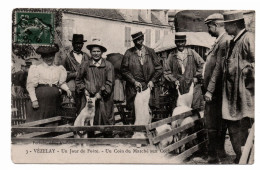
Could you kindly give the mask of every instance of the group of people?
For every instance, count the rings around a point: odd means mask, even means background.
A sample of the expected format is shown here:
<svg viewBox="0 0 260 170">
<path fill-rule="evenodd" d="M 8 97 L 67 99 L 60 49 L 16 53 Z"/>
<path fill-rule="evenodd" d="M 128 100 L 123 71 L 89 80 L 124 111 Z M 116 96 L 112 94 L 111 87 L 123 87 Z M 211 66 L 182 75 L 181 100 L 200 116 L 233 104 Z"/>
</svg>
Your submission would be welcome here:
<svg viewBox="0 0 260 170">
<path fill-rule="evenodd" d="M 242 13 L 233 11 L 222 14 L 212 14 L 205 19 L 205 23 L 211 36 L 216 37 L 216 41 L 212 47 L 207 53 L 206 63 L 200 55 L 193 50 L 186 47 L 186 35 L 182 33 L 176 33 L 175 38 L 175 43 L 177 47 L 169 55 L 164 65 L 161 65 L 159 59 L 154 50 L 144 45 L 144 35 L 141 31 L 131 35 L 134 46 L 126 51 L 123 57 L 120 70 L 121 76 L 126 83 L 125 88 L 126 102 L 128 109 L 134 113 L 135 109 L 135 98 L 138 92 L 146 91 L 148 88 L 151 93 L 149 100 L 149 108 L 159 108 L 159 82 L 162 75 L 170 85 L 170 95 L 178 96 L 176 88 L 177 85 L 181 94 L 187 93 L 192 83 L 194 84 L 192 108 L 196 108 L 200 106 L 199 101 L 201 92 L 203 94 L 206 102 L 205 107 L 205 117 L 209 140 L 208 151 L 209 156 L 208 163 L 218 163 L 219 159 L 226 156 L 224 146 L 226 130 L 228 129 L 232 145 L 236 155 L 235 163 L 238 163 L 241 156 L 241 149 L 244 145 L 248 134 L 248 129 L 252 126 L 254 115 L 254 37 L 245 28 L 245 22 Z M 115 77 L 113 64 L 112 64 L 101 56 L 107 49 L 98 38 L 93 39 L 86 47 L 90 52 L 90 56 L 82 51 L 85 40 L 82 34 L 74 34 L 72 41 L 73 49 L 65 59 L 64 65 L 57 66 L 53 63 L 55 55 L 59 50 L 58 45 L 48 46 L 41 46 L 37 48 L 36 52 L 42 56 L 43 63 L 36 65 L 32 65 L 29 70 L 26 87 L 28 91 L 31 101 L 27 108 L 27 121 L 32 121 L 51 117 L 56 115 L 60 106 L 60 98 L 61 90 L 66 92 L 67 96 L 75 98 L 77 114 L 85 107 L 86 103 L 85 95 L 92 97 L 96 97 L 96 113 L 94 121 L 95 125 L 114 125 L 114 106 L 113 96 Z"/>
<path fill-rule="evenodd" d="M 209 156 L 208 163 L 219 163 L 219 158 L 223 158 L 227 156 L 224 147 L 226 130 L 228 130 L 232 146 L 236 156 L 234 163 L 239 163 L 240 158 L 250 129 L 254 121 L 254 65 L 255 61 L 254 38 L 253 34 L 247 31 L 245 27 L 245 21 L 243 17 L 243 13 L 235 11 L 231 11 L 223 14 L 212 14 L 205 19 L 205 23 L 208 27 L 208 31 L 211 36 L 216 37 L 216 41 L 208 53 L 205 65 L 204 66 L 204 81 L 203 85 L 206 103 L 204 112 L 209 141 L 208 150 Z"/>
</svg>

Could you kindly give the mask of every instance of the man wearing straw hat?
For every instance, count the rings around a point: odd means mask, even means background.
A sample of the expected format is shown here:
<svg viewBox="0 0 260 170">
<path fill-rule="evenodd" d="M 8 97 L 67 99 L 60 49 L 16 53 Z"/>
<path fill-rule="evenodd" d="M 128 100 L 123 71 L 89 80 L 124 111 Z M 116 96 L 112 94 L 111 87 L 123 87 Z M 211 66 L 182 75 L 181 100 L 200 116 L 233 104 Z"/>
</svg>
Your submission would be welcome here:
<svg viewBox="0 0 260 170">
<path fill-rule="evenodd" d="M 222 119 L 222 113 L 220 108 L 222 107 L 222 65 L 223 59 L 226 54 L 226 47 L 227 41 L 231 41 L 231 37 L 225 32 L 224 25 L 223 21 L 224 21 L 223 15 L 219 13 L 214 14 L 210 15 L 205 19 L 205 24 L 207 25 L 209 34 L 212 36 L 217 38 L 214 44 L 207 54 L 207 58 L 204 67 L 205 68 L 203 73 L 204 77 L 203 86 L 205 97 L 206 102 L 204 111 L 206 128 L 207 128 L 209 141 L 208 146 L 208 162 L 213 164 L 219 162 L 219 158 L 223 158 L 226 157 L 225 149 L 224 149 L 226 129 L 225 125 Z"/>
<path fill-rule="evenodd" d="M 159 79 L 162 74 L 162 67 L 160 64 L 158 56 L 155 54 L 154 50 L 143 45 L 144 39 L 144 34 L 140 31 L 131 35 L 135 46 L 127 50 L 124 55 L 121 66 L 121 72 L 123 77 L 126 81 L 126 100 L 129 111 L 130 109 L 134 113 L 134 101 L 138 90 L 139 92 L 146 91 L 149 87 L 151 90 L 151 94 L 150 100 L 149 105 L 153 107 L 159 107 L 159 95 L 157 92 L 158 83 Z M 134 114 L 132 116 L 134 122 Z"/>
<path fill-rule="evenodd" d="M 238 11 L 231 11 L 223 14 L 224 16 L 224 25 L 226 32 L 234 37 L 230 42 L 228 49 L 227 54 L 224 60 L 223 89 L 222 116 L 226 121 L 230 137 L 231 142 L 236 156 L 234 163 L 239 163 L 240 158 L 242 153 L 242 149 L 245 144 L 248 134 L 248 129 L 252 126 L 254 115 L 254 65 L 255 61 L 254 36 L 245 29 L 245 22 L 243 17 L 243 13 Z"/>
<path fill-rule="evenodd" d="M 90 56 L 84 52 L 82 52 L 82 48 L 84 44 L 87 40 L 84 40 L 84 36 L 81 34 L 73 34 L 73 36 L 72 40 L 68 40 L 72 42 L 73 49 L 66 58 L 64 63 L 64 67 L 67 71 L 67 79 L 66 81 L 72 93 L 73 98 L 75 99 L 76 107 L 76 115 L 77 113 L 78 115 L 81 104 L 80 103 L 81 98 L 80 94 L 77 93 L 75 89 L 75 79 L 78 72 L 77 71 L 79 67 L 80 64 L 90 59 Z"/>
<path fill-rule="evenodd" d="M 184 94 L 189 92 L 190 87 L 193 82 L 194 84 L 194 91 L 193 95 L 192 108 L 199 108 L 201 104 L 202 100 L 201 91 L 199 81 L 202 77 L 202 73 L 204 62 L 204 61 L 198 53 L 191 49 L 186 47 L 186 35 L 185 33 L 177 32 L 175 35 L 175 43 L 177 47 L 177 48 L 172 51 L 169 55 L 167 59 L 165 64 L 164 77 L 174 86 L 179 86 L 179 90 L 181 94 Z M 172 92 L 173 96 L 177 96 L 178 94 L 174 87 Z M 176 100 L 173 105 L 174 108 L 176 105 Z"/>
<path fill-rule="evenodd" d="M 108 61 L 102 58 L 102 54 L 108 50 L 102 45 L 102 44 L 100 39 L 94 38 L 91 43 L 87 45 L 87 49 L 91 52 L 91 59 L 81 64 L 76 78 L 76 89 L 80 92 L 84 91 L 86 95 L 92 97 L 96 97 L 97 101 L 96 102 L 96 108 L 94 120 L 94 125 L 114 125 L 113 99 L 114 75 L 114 68 L 112 64 Z M 82 99 L 81 110 L 86 104 L 85 95 Z"/>
</svg>

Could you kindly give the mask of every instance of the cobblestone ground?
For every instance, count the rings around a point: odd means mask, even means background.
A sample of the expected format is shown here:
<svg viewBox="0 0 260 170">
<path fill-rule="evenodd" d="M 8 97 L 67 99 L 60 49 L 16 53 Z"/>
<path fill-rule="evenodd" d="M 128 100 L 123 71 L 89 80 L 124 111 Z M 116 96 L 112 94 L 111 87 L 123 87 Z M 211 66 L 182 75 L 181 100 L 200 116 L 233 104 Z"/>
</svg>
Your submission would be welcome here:
<svg viewBox="0 0 260 170">
<path fill-rule="evenodd" d="M 233 164 L 233 160 L 235 159 L 235 154 L 232 147 L 228 134 L 226 137 L 225 146 L 225 150 L 227 154 L 227 157 L 223 159 L 220 160 L 220 164 Z M 195 157 L 191 157 L 189 160 L 185 161 L 185 164 L 207 164 L 207 159 L 202 156 L 198 157 L 194 156 Z"/>
</svg>

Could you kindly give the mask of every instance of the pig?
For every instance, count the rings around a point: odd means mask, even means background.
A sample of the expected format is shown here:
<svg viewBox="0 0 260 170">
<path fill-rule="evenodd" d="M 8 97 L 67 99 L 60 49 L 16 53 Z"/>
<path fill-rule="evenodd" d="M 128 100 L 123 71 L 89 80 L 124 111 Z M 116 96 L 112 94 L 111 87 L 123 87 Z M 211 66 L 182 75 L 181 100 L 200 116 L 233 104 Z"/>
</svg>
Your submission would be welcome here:
<svg viewBox="0 0 260 170">
<path fill-rule="evenodd" d="M 193 98 L 193 94 L 194 84 L 192 83 L 191 85 L 188 93 L 181 95 L 177 86 L 178 94 L 179 94 L 177 102 L 177 106 L 173 111 L 172 116 L 180 115 L 181 114 L 185 112 L 190 111 L 192 110 L 191 106 Z M 192 122 L 193 122 L 199 118 L 199 116 L 197 115 L 192 115 L 194 116 L 190 116 L 183 119 L 179 119 L 175 121 L 172 122 L 172 127 L 173 129 L 178 127 L 183 126 Z M 184 138 L 188 136 L 189 135 L 186 131 L 177 134 L 173 136 L 173 142 L 175 143 Z M 185 144 L 178 149 L 176 150 L 178 154 L 179 153 L 183 152 L 185 149 Z"/>
<path fill-rule="evenodd" d="M 191 106 L 193 98 L 193 92 L 194 84 L 192 83 L 191 85 L 188 93 L 181 95 L 179 91 L 178 87 L 177 85 L 178 96 L 179 94 L 177 101 L 177 106 L 173 111 L 172 116 L 175 116 L 191 110 L 192 110 Z M 174 128 L 179 127 L 181 123 L 183 120 L 184 119 L 179 119 L 177 120 L 172 122 L 172 128 Z"/>
<path fill-rule="evenodd" d="M 84 126 L 90 124 L 90 126 L 93 126 L 95 113 L 95 107 L 96 97 L 90 97 L 86 95 L 86 106 L 82 109 L 80 113 L 77 117 L 74 123 L 74 126 Z M 86 132 L 80 131 L 74 135 L 74 138 L 87 138 L 88 136 L 88 134 Z"/>
<path fill-rule="evenodd" d="M 151 121 L 151 117 L 150 113 L 149 102 L 151 90 L 149 87 L 147 90 L 146 88 L 143 92 L 141 88 L 141 92 L 137 92 L 134 102 L 135 110 L 135 115 L 136 119 L 134 125 L 146 125 L 150 123 Z M 146 138 L 144 132 L 135 132 L 132 138 Z M 141 144 L 140 144 L 135 145 L 139 148 L 140 146 L 141 148 Z"/>
<path fill-rule="evenodd" d="M 167 124 L 165 124 L 156 128 L 155 132 L 157 136 L 168 132 L 172 130 L 171 126 Z M 164 148 L 171 144 L 173 140 L 173 136 L 171 136 L 169 137 L 164 139 L 160 141 L 159 146 L 160 149 Z"/>
</svg>

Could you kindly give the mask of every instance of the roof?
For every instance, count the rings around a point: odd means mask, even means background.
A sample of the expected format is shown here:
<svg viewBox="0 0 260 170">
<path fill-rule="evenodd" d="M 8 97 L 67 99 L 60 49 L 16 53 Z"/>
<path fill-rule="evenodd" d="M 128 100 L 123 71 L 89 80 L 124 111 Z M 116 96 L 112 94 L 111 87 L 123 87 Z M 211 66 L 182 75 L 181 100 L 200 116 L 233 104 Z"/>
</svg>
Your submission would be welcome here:
<svg viewBox="0 0 260 170">
<path fill-rule="evenodd" d="M 187 42 L 186 44 L 187 46 L 192 45 L 205 47 L 210 48 L 214 43 L 214 42 L 216 39 L 208 34 L 207 32 L 182 32 L 186 34 L 187 38 Z M 175 48 L 176 46 L 174 42 L 175 42 L 175 36 L 174 34 L 170 34 L 170 35 L 165 36 L 156 43 L 152 48 L 154 48 L 155 52 L 159 52 L 169 50 Z"/>
<path fill-rule="evenodd" d="M 125 22 L 129 22 L 123 16 L 117 9 L 74 9 L 66 8 L 68 9 L 63 9 L 64 12 L 72 13 L 76 14 L 89 16 L 101 18 L 105 19 L 121 21 Z M 151 23 L 147 22 L 140 16 L 138 16 L 138 21 L 134 21 L 134 23 L 149 24 L 163 26 L 167 26 L 160 22 L 160 21 L 155 15 L 151 13 Z"/>
<path fill-rule="evenodd" d="M 151 19 L 152 23 L 153 23 L 157 25 L 163 25 L 157 17 L 152 13 L 151 14 Z"/>
<path fill-rule="evenodd" d="M 91 16 L 101 17 L 104 18 L 118 20 L 124 20 L 124 19 L 120 13 L 115 9 L 65 9 L 66 12 L 72 12 L 86 15 Z"/>
</svg>

